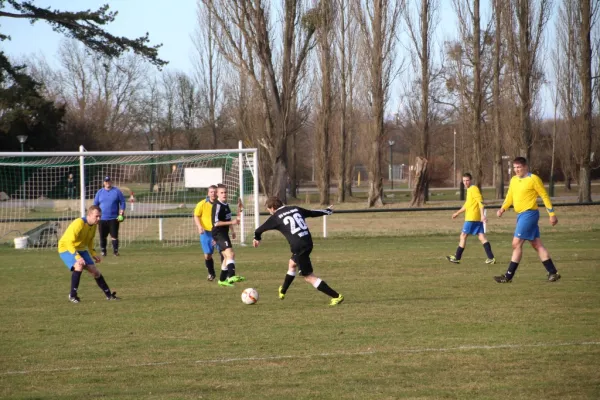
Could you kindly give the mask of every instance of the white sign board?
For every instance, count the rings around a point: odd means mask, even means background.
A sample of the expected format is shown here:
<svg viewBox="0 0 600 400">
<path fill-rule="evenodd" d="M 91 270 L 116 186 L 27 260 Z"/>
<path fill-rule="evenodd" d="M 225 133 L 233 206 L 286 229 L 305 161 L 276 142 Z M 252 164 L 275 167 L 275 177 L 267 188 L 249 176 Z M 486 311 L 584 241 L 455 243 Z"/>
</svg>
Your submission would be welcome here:
<svg viewBox="0 0 600 400">
<path fill-rule="evenodd" d="M 223 173 L 222 168 L 184 168 L 184 180 L 186 188 L 208 188 L 209 186 L 218 184 L 223 182 Z"/>
</svg>

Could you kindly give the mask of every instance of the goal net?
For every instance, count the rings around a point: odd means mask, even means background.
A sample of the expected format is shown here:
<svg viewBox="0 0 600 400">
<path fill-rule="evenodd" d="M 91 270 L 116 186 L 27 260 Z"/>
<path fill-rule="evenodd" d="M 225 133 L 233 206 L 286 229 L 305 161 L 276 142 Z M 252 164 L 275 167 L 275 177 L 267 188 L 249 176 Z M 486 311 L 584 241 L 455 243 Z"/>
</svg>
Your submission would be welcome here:
<svg viewBox="0 0 600 400">
<path fill-rule="evenodd" d="M 256 149 L 240 149 L 236 150 L 191 151 L 117 152 L 13 153 L 0 153 L 0 244 L 18 245 L 27 238 L 27 247 L 48 248 L 56 247 L 58 240 L 70 222 L 85 214 L 85 209 L 91 205 L 97 191 L 103 187 L 104 178 L 109 175 L 113 185 L 120 189 L 126 200 L 126 220 L 120 225 L 119 236 L 120 247 L 124 247 L 134 242 L 155 242 L 165 246 L 179 246 L 198 243 L 198 232 L 193 220 L 193 212 L 197 203 L 206 197 L 208 185 L 223 183 L 228 187 L 228 200 L 233 213 L 237 215 L 238 198 L 243 200 L 242 224 L 235 230 L 238 234 L 233 243 L 249 243 L 258 224 L 258 194 Z"/>
</svg>

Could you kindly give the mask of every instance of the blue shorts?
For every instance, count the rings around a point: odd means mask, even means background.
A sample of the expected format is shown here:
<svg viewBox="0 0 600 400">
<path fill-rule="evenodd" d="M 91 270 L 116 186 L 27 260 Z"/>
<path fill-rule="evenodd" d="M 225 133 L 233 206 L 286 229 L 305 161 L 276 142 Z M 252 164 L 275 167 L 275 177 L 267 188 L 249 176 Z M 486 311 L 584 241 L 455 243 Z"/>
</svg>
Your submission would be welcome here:
<svg viewBox="0 0 600 400">
<path fill-rule="evenodd" d="M 482 234 L 486 233 L 484 231 L 483 222 L 479 221 L 465 221 L 464 225 L 463 226 L 462 233 L 464 233 L 470 235 L 475 235 Z"/>
<path fill-rule="evenodd" d="M 206 233 L 200 234 L 200 243 L 204 254 L 213 254 L 214 252 L 215 246 L 213 243 L 214 240 L 211 232 L 207 231 L 204 232 Z M 218 247 L 217 250 L 218 252 Z"/>
<path fill-rule="evenodd" d="M 514 236 L 518 238 L 531 241 L 535 239 L 540 237 L 539 224 L 538 226 L 540 214 L 538 210 L 530 210 L 519 213 L 517 216 L 517 221 Z"/>
<path fill-rule="evenodd" d="M 60 252 L 59 254 L 64 263 L 69 270 L 72 270 L 74 265 L 76 262 L 75 254 L 68 252 L 70 251 Z M 79 255 L 85 261 L 86 265 L 94 265 L 95 263 L 88 251 L 76 251 Z"/>
</svg>

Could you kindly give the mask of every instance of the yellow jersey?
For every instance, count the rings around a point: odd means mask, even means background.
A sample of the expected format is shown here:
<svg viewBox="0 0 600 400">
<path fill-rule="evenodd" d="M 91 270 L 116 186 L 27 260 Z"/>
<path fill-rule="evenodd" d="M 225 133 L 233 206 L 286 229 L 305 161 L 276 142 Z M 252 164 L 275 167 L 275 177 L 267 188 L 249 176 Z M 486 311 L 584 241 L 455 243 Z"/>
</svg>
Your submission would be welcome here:
<svg viewBox="0 0 600 400">
<path fill-rule="evenodd" d="M 193 215 L 199 218 L 201 226 L 206 231 L 211 233 L 213 225 L 212 216 L 212 210 L 213 204 L 208 199 L 204 199 L 197 204 L 194 210 L 194 214 Z"/>
<path fill-rule="evenodd" d="M 480 207 L 483 207 L 483 199 L 480 191 L 478 187 L 472 184 L 467 190 L 466 200 L 463 206 L 465 209 L 465 221 L 481 221 L 482 217 Z"/>
<path fill-rule="evenodd" d="M 520 213 L 529 210 L 538 210 L 537 200 L 538 196 L 541 197 L 547 211 L 550 216 L 555 216 L 553 206 L 540 178 L 532 173 L 529 173 L 521 179 L 519 176 L 513 176 L 510 182 L 509 189 L 502 207 L 504 210 L 508 210 L 512 204 L 516 213 Z"/>
<path fill-rule="evenodd" d="M 96 225 L 89 225 L 85 218 L 78 218 L 70 224 L 60 239 L 58 245 L 58 252 L 61 253 L 67 251 L 73 254 L 77 251 L 89 251 L 91 256 L 97 256 L 94 247 L 94 241 L 96 230 Z M 76 259 L 80 256 L 76 255 Z"/>
</svg>

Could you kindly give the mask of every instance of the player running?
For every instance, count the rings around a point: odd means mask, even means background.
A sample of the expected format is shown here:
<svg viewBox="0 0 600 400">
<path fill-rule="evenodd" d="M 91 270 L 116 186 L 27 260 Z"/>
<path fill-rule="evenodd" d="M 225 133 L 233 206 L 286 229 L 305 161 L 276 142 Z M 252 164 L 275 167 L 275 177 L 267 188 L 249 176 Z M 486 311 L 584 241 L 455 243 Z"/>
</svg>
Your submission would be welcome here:
<svg viewBox="0 0 600 400">
<path fill-rule="evenodd" d="M 275 196 L 267 199 L 265 206 L 271 215 L 254 233 L 253 247 L 258 247 L 263 233 L 270 230 L 279 230 L 289 242 L 292 253 L 288 266 L 288 270 L 283 283 L 279 288 L 279 298 L 283 300 L 288 289 L 295 278 L 297 271 L 305 280 L 318 290 L 331 297 L 330 306 L 336 306 L 344 301 L 343 295 L 337 292 L 327 285 L 327 283 L 314 275 L 310 257 L 313 247 L 313 241 L 309 230 L 305 222 L 305 218 L 329 215 L 333 214 L 332 205 L 325 210 L 308 210 L 295 206 L 284 206 L 281 200 Z"/>
</svg>

